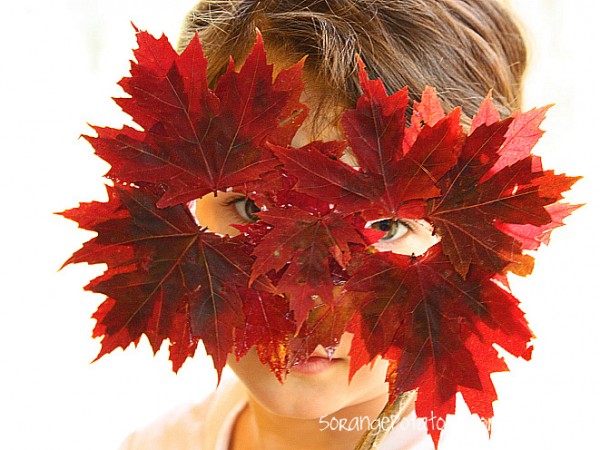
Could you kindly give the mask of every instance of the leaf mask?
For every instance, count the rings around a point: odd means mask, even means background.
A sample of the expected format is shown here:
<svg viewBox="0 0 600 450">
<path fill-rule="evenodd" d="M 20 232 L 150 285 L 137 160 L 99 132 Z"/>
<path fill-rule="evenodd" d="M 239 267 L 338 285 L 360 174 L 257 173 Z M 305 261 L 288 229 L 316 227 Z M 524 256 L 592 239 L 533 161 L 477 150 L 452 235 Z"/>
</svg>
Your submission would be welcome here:
<svg viewBox="0 0 600 450">
<path fill-rule="evenodd" d="M 530 359 L 532 334 L 506 279 L 507 271 L 526 276 L 534 268 L 530 252 L 548 241 L 548 236 L 576 206 L 561 202 L 562 195 L 577 179 L 542 169 L 541 159 L 530 152 L 543 132 L 538 129 L 547 108 L 536 109 L 501 120 L 490 96 L 485 99 L 468 132 L 460 125 L 460 108 L 445 115 L 433 89 L 427 88 L 407 124 L 408 90 L 387 94 L 380 80 L 369 80 L 363 65 L 358 72 L 363 93 L 354 108 L 342 114 L 343 142 L 312 142 L 298 149 L 289 144 L 308 113 L 301 101 L 303 61 L 274 75 L 260 38 L 238 72 L 232 62 L 213 90 L 206 85 L 207 62 L 196 37 L 179 56 L 165 39 L 140 32 L 130 75 L 119 83 L 130 97 L 115 100 L 141 128 L 94 128 L 98 136 L 87 138 L 99 156 L 110 164 L 107 202 L 91 202 L 61 213 L 97 234 L 65 263 L 107 264 L 105 272 L 85 288 L 107 296 L 95 314 L 94 336 L 103 338 L 100 356 L 136 343 L 145 334 L 155 352 L 168 339 L 173 368 L 176 372 L 202 341 L 219 375 L 230 353 L 241 359 L 252 347 L 283 383 L 290 367 L 308 358 L 319 344 L 331 351 L 345 332 L 353 333 L 350 375 L 379 356 L 389 360 L 390 401 L 401 392 L 418 389 L 416 409 L 419 417 L 444 417 L 455 410 L 455 393 L 460 392 L 473 413 L 489 420 L 496 395 L 489 374 L 507 369 L 494 344 L 521 358 Z M 237 236 L 220 235 L 198 225 L 189 204 L 198 198 L 226 191 L 240 192 L 257 203 L 259 222 L 239 227 Z M 406 219 L 427 221 L 440 241 L 419 257 L 378 250 L 372 245 L 386 233 L 381 223 L 391 226 Z M 343 152 L 351 152 L 359 167 L 352 167 L 341 160 Z M 440 430 L 428 423 L 430 433 L 437 444 Z M 380 223 L 378 231 L 365 224 Z"/>
</svg>

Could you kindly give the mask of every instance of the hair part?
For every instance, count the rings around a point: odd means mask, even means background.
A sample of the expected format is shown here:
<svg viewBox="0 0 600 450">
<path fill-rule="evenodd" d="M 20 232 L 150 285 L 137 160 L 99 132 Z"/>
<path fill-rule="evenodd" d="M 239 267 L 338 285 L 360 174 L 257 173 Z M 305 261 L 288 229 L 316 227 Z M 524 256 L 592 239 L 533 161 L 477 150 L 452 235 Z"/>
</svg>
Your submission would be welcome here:
<svg viewBox="0 0 600 450">
<path fill-rule="evenodd" d="M 491 89 L 501 114 L 508 115 L 521 104 L 522 83 L 527 57 L 525 42 L 517 24 L 503 5 L 494 0 L 203 0 L 189 13 L 183 25 L 179 46 L 181 51 L 197 32 L 209 61 L 208 73 L 209 83 L 214 85 L 227 66 L 231 55 L 237 63 L 243 61 L 251 49 L 257 28 L 261 31 L 270 59 L 290 65 L 307 55 L 305 70 L 306 81 L 320 93 L 318 110 L 334 107 L 348 107 L 354 105 L 361 93 L 357 75 L 358 68 L 356 54 L 363 60 L 370 78 L 381 78 L 388 92 L 393 93 L 407 85 L 412 99 L 417 100 L 426 86 L 435 87 L 446 112 L 460 105 L 466 120 L 475 115 L 481 102 Z"/>
</svg>

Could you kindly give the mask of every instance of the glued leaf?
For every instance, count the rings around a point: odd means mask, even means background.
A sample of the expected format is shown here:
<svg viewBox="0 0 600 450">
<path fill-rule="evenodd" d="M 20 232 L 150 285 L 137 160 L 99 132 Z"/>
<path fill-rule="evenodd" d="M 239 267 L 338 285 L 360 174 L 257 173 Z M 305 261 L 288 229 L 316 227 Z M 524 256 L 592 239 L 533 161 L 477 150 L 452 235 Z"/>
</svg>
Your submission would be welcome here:
<svg viewBox="0 0 600 450">
<path fill-rule="evenodd" d="M 136 52 L 137 62 L 132 63 L 131 76 L 120 83 L 131 98 L 117 101 L 145 130 L 139 131 L 128 127 L 118 130 L 95 127 L 98 137 L 87 137 L 99 156 L 111 164 L 111 169 L 106 176 L 130 183 L 149 182 L 163 186 L 166 190 L 158 202 L 159 207 L 171 206 L 193 200 L 211 192 L 223 191 L 258 179 L 260 174 L 273 169 L 276 162 L 264 142 L 272 137 L 275 142 L 287 143 L 302 122 L 304 106 L 298 102 L 303 85 L 301 80 L 302 62 L 289 69 L 282 70 L 273 82 L 273 67 L 267 64 L 262 40 L 259 34 L 256 45 L 239 72 L 234 71 L 233 62 L 220 79 L 214 92 L 206 86 L 206 62 L 199 42 L 196 37 L 181 55 L 176 55 L 164 37 L 158 41 L 142 31 L 137 35 L 140 47 Z"/>
<path fill-rule="evenodd" d="M 388 377 L 392 399 L 400 393 L 419 388 L 416 408 L 418 417 L 434 416 L 444 419 L 455 411 L 455 393 L 462 392 L 471 411 L 486 419 L 492 416 L 491 402 L 497 398 L 489 374 L 508 369 L 492 346 L 497 344 L 514 355 L 529 359 L 531 352 L 529 341 L 533 338 L 515 297 L 491 280 L 492 273 L 473 268 L 465 280 L 454 270 L 452 264 L 437 245 L 421 258 L 408 257 L 387 252 L 368 255 L 354 266 L 355 270 L 345 287 L 349 294 L 355 293 L 361 306 L 356 319 L 359 325 L 351 353 L 352 373 L 379 356 L 391 360 Z M 435 427 L 435 421 L 428 422 L 429 432 L 437 444 L 440 430 Z"/>
<path fill-rule="evenodd" d="M 243 245 L 219 237 L 198 228 L 188 209 L 182 205 L 160 209 L 155 206 L 159 195 L 147 188 L 119 186 L 108 187 L 109 202 L 88 204 L 77 210 L 64 213 L 66 217 L 78 220 L 88 229 L 99 234 L 72 258 L 71 262 L 100 262 L 100 248 L 104 246 L 104 261 L 108 266 L 107 270 L 85 288 L 91 291 L 104 294 L 108 297 L 94 316 L 98 321 L 94 333 L 95 337 L 103 336 L 99 357 L 119 347 L 125 348 L 132 343 L 137 344 L 142 334 L 146 335 L 154 351 L 158 351 L 164 339 L 170 340 L 174 369 L 178 369 L 187 356 L 193 355 L 198 339 L 202 340 L 213 360 L 219 375 L 233 346 L 233 328 L 239 325 L 242 305 L 237 297 L 225 294 L 224 287 L 232 285 L 247 286 L 252 261 L 249 256 L 243 257 Z M 114 210 L 114 217 L 98 215 L 98 211 Z"/>
<path fill-rule="evenodd" d="M 277 290 L 290 298 L 290 308 L 294 313 L 298 329 L 307 318 L 316 297 L 328 303 L 332 303 L 334 285 L 331 273 L 328 269 L 332 258 L 344 269 L 350 258 L 350 244 L 363 245 L 362 236 L 357 232 L 352 224 L 336 213 L 316 214 L 291 206 L 286 208 L 274 209 L 260 214 L 261 220 L 274 227 L 256 247 L 253 254 L 257 258 L 253 266 L 252 281 L 257 275 L 286 268 L 277 284 Z"/>
</svg>

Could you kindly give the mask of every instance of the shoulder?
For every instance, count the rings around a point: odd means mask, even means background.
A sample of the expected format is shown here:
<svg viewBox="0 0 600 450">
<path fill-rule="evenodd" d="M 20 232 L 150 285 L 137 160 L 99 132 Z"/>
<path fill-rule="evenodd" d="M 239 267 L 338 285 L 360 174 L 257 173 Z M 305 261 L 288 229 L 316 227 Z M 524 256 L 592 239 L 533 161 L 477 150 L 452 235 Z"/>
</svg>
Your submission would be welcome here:
<svg viewBox="0 0 600 450">
<path fill-rule="evenodd" d="M 206 399 L 201 403 L 185 406 L 172 411 L 144 428 L 133 433 L 123 442 L 119 450 L 197 450 L 218 448 L 219 442 L 229 439 L 230 432 L 238 413 L 246 405 L 246 397 L 243 387 L 240 382 L 236 380 L 222 385 Z"/>
</svg>

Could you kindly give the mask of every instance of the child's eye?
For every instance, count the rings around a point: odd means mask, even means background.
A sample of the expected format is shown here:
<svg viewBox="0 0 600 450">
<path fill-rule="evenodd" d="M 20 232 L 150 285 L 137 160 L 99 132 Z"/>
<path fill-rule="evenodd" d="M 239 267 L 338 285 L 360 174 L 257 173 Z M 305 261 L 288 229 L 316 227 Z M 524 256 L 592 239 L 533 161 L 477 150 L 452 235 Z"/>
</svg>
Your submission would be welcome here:
<svg viewBox="0 0 600 450">
<path fill-rule="evenodd" d="M 244 197 L 239 197 L 232 200 L 230 204 L 234 206 L 236 213 L 242 218 L 244 222 L 251 223 L 258 221 L 260 219 L 256 215 L 257 212 L 260 212 L 260 208 L 257 207 L 254 201 L 248 198 Z"/>
<path fill-rule="evenodd" d="M 233 225 L 241 225 L 255 222 L 260 219 L 256 215 L 261 209 L 255 205 L 254 201 L 239 193 L 231 192 L 218 192 L 217 195 L 210 193 L 192 202 L 188 205 L 195 216 L 197 224 L 201 227 L 207 228 L 209 231 L 217 234 L 233 236 L 239 234 L 239 230 Z"/>
<path fill-rule="evenodd" d="M 407 224 L 397 219 L 385 219 L 374 221 L 367 223 L 367 227 L 387 233 L 379 240 L 388 242 L 396 240 L 402 237 L 408 233 L 411 229 Z"/>
<path fill-rule="evenodd" d="M 385 252 L 387 251 L 402 255 L 408 255 L 418 256 L 422 255 L 439 241 L 439 237 L 434 232 L 433 226 L 425 220 L 421 219 L 417 220 L 413 219 L 399 219 L 387 218 L 368 222 L 365 226 L 386 233 L 372 246 L 378 251 Z"/>
</svg>

